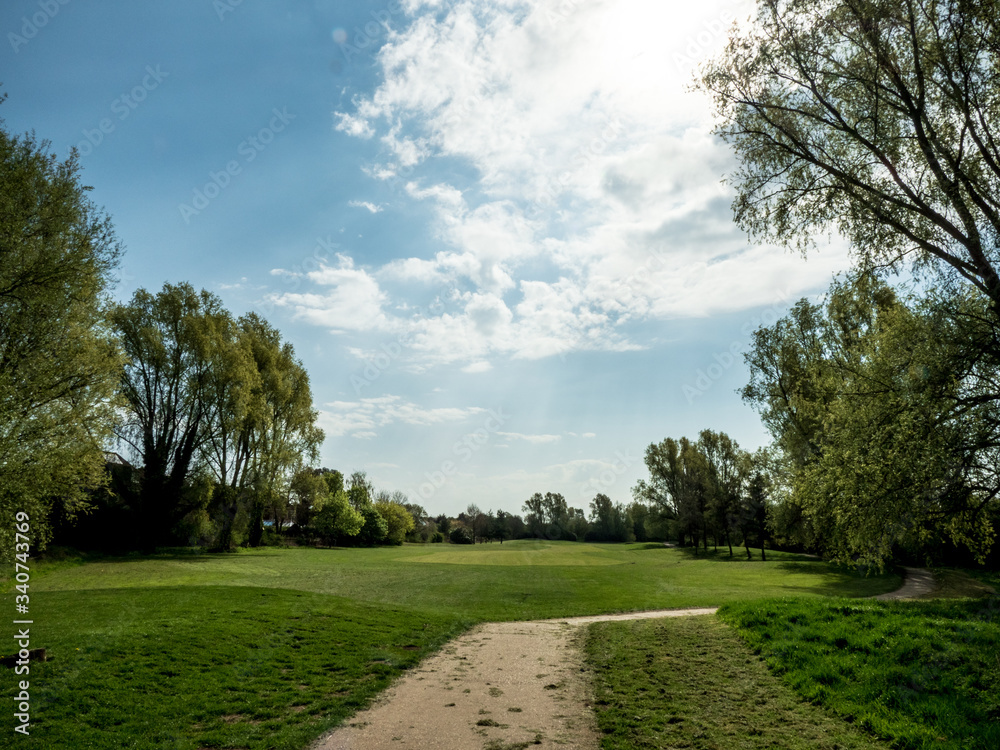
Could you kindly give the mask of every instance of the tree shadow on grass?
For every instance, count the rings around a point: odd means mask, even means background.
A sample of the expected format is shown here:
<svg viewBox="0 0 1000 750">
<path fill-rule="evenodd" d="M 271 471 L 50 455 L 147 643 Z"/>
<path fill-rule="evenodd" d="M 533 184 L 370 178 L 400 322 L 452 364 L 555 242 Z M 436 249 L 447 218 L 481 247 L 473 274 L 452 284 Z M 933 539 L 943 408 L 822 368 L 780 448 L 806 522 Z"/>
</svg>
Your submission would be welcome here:
<svg viewBox="0 0 1000 750">
<path fill-rule="evenodd" d="M 767 560 L 762 562 L 759 548 L 751 548 L 752 559 L 748 560 L 746 556 L 745 548 L 734 546 L 733 555 L 729 555 L 728 548 L 712 549 L 706 552 L 702 549 L 696 550 L 692 547 L 674 547 L 670 548 L 694 560 L 728 563 L 751 563 L 781 566 L 785 565 L 802 566 L 803 571 L 825 563 L 821 558 L 808 554 L 784 552 L 776 550 L 766 550 Z"/>
</svg>

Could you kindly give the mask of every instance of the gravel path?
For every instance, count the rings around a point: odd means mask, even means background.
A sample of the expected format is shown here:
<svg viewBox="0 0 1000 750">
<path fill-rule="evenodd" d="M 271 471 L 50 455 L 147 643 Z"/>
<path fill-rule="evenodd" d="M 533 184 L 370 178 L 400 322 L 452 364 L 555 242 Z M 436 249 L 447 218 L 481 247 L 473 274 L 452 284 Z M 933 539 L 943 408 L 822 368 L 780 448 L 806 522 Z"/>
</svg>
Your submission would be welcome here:
<svg viewBox="0 0 1000 750">
<path fill-rule="evenodd" d="M 551 749 L 596 750 L 600 743 L 592 713 L 589 675 L 579 648 L 580 626 L 596 622 L 714 614 L 715 607 L 651 611 L 522 622 L 484 623 L 457 638 L 402 677 L 370 707 L 316 742 L 311 750 L 498 750 Z M 905 568 L 904 584 L 899 590 L 874 597 L 880 600 L 914 598 L 934 591 L 933 575 L 927 569 Z"/>
<path fill-rule="evenodd" d="M 932 593 L 935 587 L 933 575 L 929 570 L 922 568 L 903 567 L 905 573 L 903 586 L 895 591 L 873 597 L 881 601 L 917 598 Z"/>
<path fill-rule="evenodd" d="M 578 644 L 579 626 L 600 621 L 711 614 L 716 610 L 711 608 L 657 611 L 539 621 L 482 624 L 452 642 L 405 675 L 372 706 L 317 742 L 312 750 L 370 750 L 414 748 L 440 750 L 521 750 L 528 747 L 597 750 L 599 741 L 590 706 L 590 680 Z"/>
</svg>

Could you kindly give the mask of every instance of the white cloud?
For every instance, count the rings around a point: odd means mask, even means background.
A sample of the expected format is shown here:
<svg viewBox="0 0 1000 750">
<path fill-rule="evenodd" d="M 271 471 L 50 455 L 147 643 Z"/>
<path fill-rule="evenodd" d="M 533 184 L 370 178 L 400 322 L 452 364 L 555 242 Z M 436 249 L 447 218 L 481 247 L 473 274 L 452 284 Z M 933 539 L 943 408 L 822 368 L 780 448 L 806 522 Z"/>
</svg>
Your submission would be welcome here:
<svg viewBox="0 0 1000 750">
<path fill-rule="evenodd" d="M 305 278 L 323 291 L 319 293 L 285 293 L 272 295 L 271 300 L 274 304 L 293 309 L 295 317 L 339 332 L 348 330 L 363 331 L 385 330 L 388 321 L 382 307 L 386 299 L 376 280 L 363 269 L 355 268 L 353 260 L 343 255 L 338 255 L 339 266 L 334 267 L 324 264 L 317 270 L 304 274 Z"/>
<path fill-rule="evenodd" d="M 326 404 L 320 411 L 319 423 L 329 437 L 347 436 L 365 439 L 376 437 L 379 428 L 398 423 L 417 426 L 423 426 L 462 421 L 479 414 L 486 413 L 486 409 L 475 407 L 452 407 L 424 408 L 393 394 L 379 397 L 365 398 L 358 401 L 337 401 Z"/>
<path fill-rule="evenodd" d="M 487 361 L 481 360 L 462 367 L 463 372 L 472 374 L 479 373 L 483 373 L 492 370 L 492 365 Z"/>
<path fill-rule="evenodd" d="M 351 200 L 348 204 L 352 207 L 359 208 L 363 208 L 367 210 L 372 214 L 376 214 L 384 210 L 383 206 L 366 201 Z"/>
<path fill-rule="evenodd" d="M 497 432 L 498 435 L 509 440 L 518 440 L 534 444 L 548 444 L 558 442 L 562 439 L 560 435 L 542 434 L 526 434 L 507 432 Z"/>
<path fill-rule="evenodd" d="M 340 331 L 405 332 L 413 338 L 407 356 L 427 364 L 462 362 L 465 373 L 480 372 L 494 356 L 535 359 L 577 351 L 628 351 L 650 345 L 633 324 L 751 308 L 817 288 L 848 262 L 842 244 L 808 263 L 775 247 L 752 247 L 731 221 L 728 194 L 719 181 L 734 162 L 726 147 L 711 135 L 708 97 L 688 91 L 694 68 L 724 44 L 729 21 L 754 7 L 750 0 L 709 0 L 692 9 L 650 0 L 504 0 L 458 0 L 450 4 L 412 0 L 405 7 L 413 18 L 408 28 L 391 32 L 377 56 L 382 80 L 371 94 L 354 99 L 351 112 L 336 112 L 338 131 L 364 139 L 380 136 L 380 162 L 364 169 L 374 180 L 394 180 L 414 202 L 425 203 L 439 247 L 430 258 L 401 255 L 365 272 L 342 258 L 340 268 L 308 276 L 319 289 L 310 294 L 285 294 L 279 299 L 301 318 Z M 410 315 L 412 297 L 434 293 L 439 307 Z"/>
</svg>

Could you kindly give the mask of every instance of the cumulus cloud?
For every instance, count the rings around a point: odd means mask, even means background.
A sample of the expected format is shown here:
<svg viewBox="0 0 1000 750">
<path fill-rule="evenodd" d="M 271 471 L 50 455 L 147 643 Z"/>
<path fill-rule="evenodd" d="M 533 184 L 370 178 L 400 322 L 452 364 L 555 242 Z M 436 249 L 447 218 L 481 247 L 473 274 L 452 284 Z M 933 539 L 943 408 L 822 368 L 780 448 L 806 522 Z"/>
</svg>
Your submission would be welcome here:
<svg viewBox="0 0 1000 750">
<path fill-rule="evenodd" d="M 527 1 L 461 0 L 448 3 L 409 1 L 410 24 L 390 33 L 377 57 L 381 80 L 374 91 L 353 101 L 351 111 L 335 113 L 336 129 L 354 138 L 380 138 L 382 155 L 364 171 L 376 181 L 394 180 L 405 196 L 428 212 L 438 249 L 428 258 L 402 252 L 372 270 L 355 268 L 350 258 L 308 276 L 309 292 L 278 297 L 302 319 L 338 331 L 406 332 L 413 339 L 406 356 L 431 364 L 462 362 L 467 373 L 483 372 L 495 356 L 536 359 L 578 351 L 629 351 L 650 345 L 636 324 L 767 305 L 825 284 L 832 273 L 846 265 L 846 249 L 838 244 L 808 264 L 776 247 L 752 246 L 730 220 L 730 196 L 719 180 L 734 163 L 725 146 L 712 136 L 709 100 L 688 90 L 693 68 L 725 43 L 727 22 L 752 7 L 752 1 L 710 0 L 695 13 L 653 0 Z M 408 297 L 431 292 L 441 304 L 437 309 L 407 316 Z M 351 202 L 372 211 L 374 204 Z"/>
</svg>

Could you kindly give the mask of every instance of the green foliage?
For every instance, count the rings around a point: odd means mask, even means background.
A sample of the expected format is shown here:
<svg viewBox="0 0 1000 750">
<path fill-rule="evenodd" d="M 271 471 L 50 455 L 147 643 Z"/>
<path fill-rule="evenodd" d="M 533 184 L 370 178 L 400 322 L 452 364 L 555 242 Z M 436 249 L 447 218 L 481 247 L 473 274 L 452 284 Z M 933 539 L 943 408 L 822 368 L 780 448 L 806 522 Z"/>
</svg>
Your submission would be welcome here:
<svg viewBox="0 0 1000 750">
<path fill-rule="evenodd" d="M 613 504 L 610 498 L 599 492 L 591 502 L 591 528 L 587 536 L 587 541 L 624 542 L 635 541 L 632 524 L 622 504 Z"/>
<path fill-rule="evenodd" d="M 337 544 L 341 540 L 355 537 L 363 530 L 366 520 L 362 513 L 351 505 L 346 492 L 342 490 L 326 497 L 313 515 L 312 527 L 327 544 Z"/>
<path fill-rule="evenodd" d="M 363 520 L 362 526 L 356 537 L 359 544 L 371 546 L 383 543 L 389 532 L 389 526 L 384 516 L 370 503 L 359 510 Z"/>
<path fill-rule="evenodd" d="M 891 738 L 896 747 L 968 750 L 991 750 L 1000 744 L 1000 669 L 996 657 L 1000 650 L 1000 600 L 993 596 L 984 599 L 913 602 L 824 602 L 797 600 L 768 601 L 726 606 L 719 612 L 723 620 L 732 624 L 777 673 L 806 700 L 817 703 L 877 735 Z"/>
<path fill-rule="evenodd" d="M 386 531 L 383 538 L 384 543 L 392 545 L 401 545 L 410 531 L 415 527 L 413 517 L 408 509 L 400 503 L 392 501 L 381 501 L 374 504 L 375 509 L 386 522 Z"/>
<path fill-rule="evenodd" d="M 445 539 L 445 535 L 438 531 L 436 531 L 431 535 L 430 542 L 433 543 L 443 543 Z"/>
<path fill-rule="evenodd" d="M 197 293 L 189 284 L 166 285 L 157 296 L 141 288 L 128 304 L 115 306 L 111 317 L 128 359 L 122 375 L 121 391 L 127 408 L 118 436 L 132 446 L 142 465 L 142 481 L 136 507 L 138 514 L 137 542 L 148 547 L 168 541 L 177 521 L 196 508 L 182 502 L 182 490 L 213 427 L 208 403 L 214 374 L 221 362 L 228 362 L 228 343 L 221 333 L 231 329 L 231 319 L 218 298 L 204 291 Z"/>
<path fill-rule="evenodd" d="M 471 532 L 464 527 L 459 526 L 452 529 L 449 536 L 449 539 L 452 544 L 474 544 Z"/>
<path fill-rule="evenodd" d="M 244 512 L 247 519 L 246 542 L 254 547 L 261 542 L 264 511 L 269 507 L 281 518 L 285 513 L 292 494 L 289 483 L 302 462 L 314 457 L 324 434 L 318 429 L 307 373 L 275 329 L 252 312 L 236 322 L 215 296 L 187 285 L 166 285 L 156 296 L 140 288 L 128 304 L 116 306 L 112 317 L 129 359 L 121 382 L 127 415 L 121 426 L 120 437 L 131 445 L 142 463 L 143 479 L 136 505 L 138 512 L 138 540 L 147 547 L 168 541 L 179 519 L 197 508 L 184 501 L 183 490 L 191 472 L 204 466 L 213 473 L 218 484 L 233 490 L 224 494 L 223 509 L 216 517 L 223 524 L 233 523 Z M 232 529 L 220 529 L 222 548 L 231 547 Z"/>
<path fill-rule="evenodd" d="M 790 506 L 775 515 L 775 533 L 814 541 L 843 560 L 854 558 L 880 566 L 901 550 L 919 558 L 948 542 L 984 556 L 993 540 L 991 513 L 1000 484 L 997 426 L 1000 422 L 1000 393 L 993 382 L 997 359 L 983 342 L 996 336 L 986 298 L 977 294 L 965 297 L 945 295 L 907 304 L 883 284 L 865 277 L 833 285 L 824 306 L 803 300 L 773 326 L 756 331 L 753 348 L 747 356 L 752 375 L 743 397 L 757 406 L 785 457 Z"/>
<path fill-rule="evenodd" d="M 32 543 L 43 549 L 51 535 L 48 516 L 54 511 L 67 520 L 88 508 L 88 493 L 104 481 L 104 446 L 110 438 L 116 407 L 113 397 L 121 357 L 107 329 L 102 306 L 121 252 L 109 218 L 96 209 L 86 196 L 75 154 L 62 163 L 31 135 L 13 137 L 0 127 L 0 560 L 10 560 L 14 552 L 15 513 L 28 513 Z"/>
<path fill-rule="evenodd" d="M 803 701 L 752 655 L 736 634 L 713 617 L 701 616 L 627 622 L 596 623 L 588 628 L 583 650 L 595 682 L 595 707 L 598 725 L 603 734 L 602 747 L 608 750 L 631 750 L 635 748 L 690 748 L 694 750 L 729 748 L 800 750 L 840 750 L 887 747 L 852 726 Z"/>
</svg>

